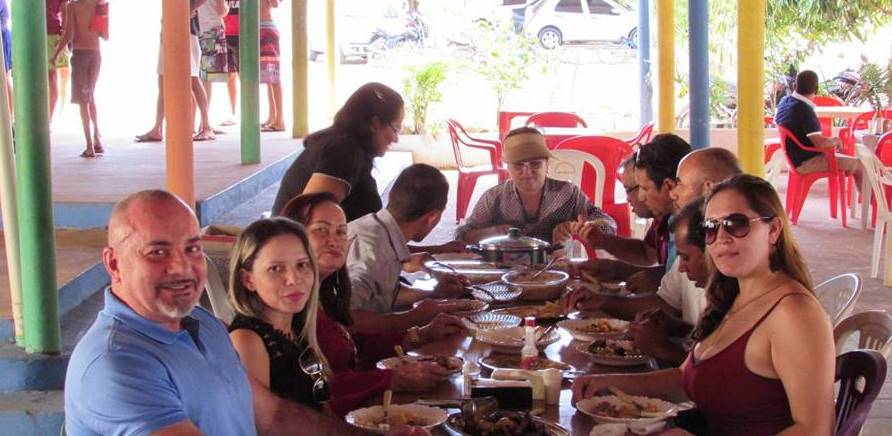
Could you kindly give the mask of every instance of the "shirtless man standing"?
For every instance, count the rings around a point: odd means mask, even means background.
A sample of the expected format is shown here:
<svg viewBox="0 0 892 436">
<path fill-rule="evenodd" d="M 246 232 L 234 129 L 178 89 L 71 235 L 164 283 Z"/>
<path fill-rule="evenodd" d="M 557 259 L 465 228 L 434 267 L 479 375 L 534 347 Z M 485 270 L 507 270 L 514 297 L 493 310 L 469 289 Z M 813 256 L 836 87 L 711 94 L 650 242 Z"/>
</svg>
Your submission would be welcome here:
<svg viewBox="0 0 892 436">
<path fill-rule="evenodd" d="M 101 59 L 99 37 L 107 40 L 109 36 L 107 27 L 94 29 L 93 19 L 97 12 L 97 5 L 101 0 L 73 0 L 68 6 L 66 12 L 66 26 L 50 61 L 51 65 L 65 48 L 70 41 L 73 45 L 73 51 L 71 59 L 72 75 L 72 103 L 80 105 L 80 112 L 86 143 L 86 149 L 80 156 L 89 158 L 104 153 L 98 126 L 98 119 L 94 96 L 94 90 L 98 77 L 101 64 Z"/>
</svg>

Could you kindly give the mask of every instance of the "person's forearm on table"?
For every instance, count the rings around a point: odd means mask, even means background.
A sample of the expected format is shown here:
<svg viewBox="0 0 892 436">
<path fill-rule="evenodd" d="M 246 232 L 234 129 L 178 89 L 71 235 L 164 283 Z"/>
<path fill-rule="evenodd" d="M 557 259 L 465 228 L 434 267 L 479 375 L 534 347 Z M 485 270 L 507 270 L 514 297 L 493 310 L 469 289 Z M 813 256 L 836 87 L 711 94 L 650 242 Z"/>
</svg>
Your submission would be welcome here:
<svg viewBox="0 0 892 436">
<path fill-rule="evenodd" d="M 623 297 L 604 297 L 605 301 L 601 310 L 608 314 L 621 319 L 628 320 L 634 319 L 636 314 L 640 312 L 660 307 L 661 299 L 655 295 L 651 295 L 637 299 L 631 299 Z"/>
<path fill-rule="evenodd" d="M 618 259 L 622 260 L 629 263 L 642 266 L 650 266 L 657 262 L 656 254 L 656 250 L 644 243 L 644 241 L 639 239 L 625 238 L 621 236 L 601 234 L 592 241 L 591 241 L 595 248 L 603 249 Z"/>
<path fill-rule="evenodd" d="M 345 435 L 363 435 L 367 433 L 358 428 L 347 425 L 345 422 L 277 396 L 250 375 L 248 377 L 252 393 L 252 400 L 255 418 L 255 424 L 259 435 L 293 435 L 299 428 L 301 433 L 320 435 L 340 436 Z"/>
<path fill-rule="evenodd" d="M 352 330 L 361 333 L 370 334 L 379 333 L 383 331 L 394 331 L 405 330 L 413 326 L 417 326 L 425 324 L 431 320 L 425 320 L 416 312 L 412 310 L 403 312 L 389 313 L 381 313 L 360 309 L 354 309 L 350 311 L 353 321 Z"/>
</svg>

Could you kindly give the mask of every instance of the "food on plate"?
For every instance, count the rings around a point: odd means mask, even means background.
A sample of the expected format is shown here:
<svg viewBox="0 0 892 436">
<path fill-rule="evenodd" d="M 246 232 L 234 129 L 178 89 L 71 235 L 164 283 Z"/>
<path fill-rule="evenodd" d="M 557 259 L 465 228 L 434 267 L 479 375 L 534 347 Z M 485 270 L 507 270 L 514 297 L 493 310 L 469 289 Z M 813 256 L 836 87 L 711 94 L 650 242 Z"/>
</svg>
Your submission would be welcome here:
<svg viewBox="0 0 892 436">
<path fill-rule="evenodd" d="M 654 404 L 643 404 L 639 402 L 618 402 L 600 401 L 587 410 L 594 414 L 614 418 L 636 418 L 660 416 L 664 413 Z"/>
<path fill-rule="evenodd" d="M 463 364 L 463 360 L 461 358 L 450 356 L 415 356 L 410 358 L 418 362 L 435 364 L 451 372 L 460 370 Z"/>
<path fill-rule="evenodd" d="M 482 359 L 481 363 L 485 366 L 493 368 L 521 369 L 521 356 L 517 355 L 493 354 Z M 532 368 L 528 369 L 541 370 L 553 368 L 565 371 L 574 371 L 573 367 L 567 364 L 539 356 L 535 360 Z"/>
<path fill-rule="evenodd" d="M 586 320 L 573 326 L 573 328 L 581 332 L 588 333 L 624 333 L 628 331 L 628 323 L 623 324 L 614 322 L 607 318 L 598 318 L 596 319 Z"/>
<path fill-rule="evenodd" d="M 501 436 L 515 435 L 532 436 L 548 436 L 549 432 L 545 424 L 524 411 L 497 411 L 487 413 L 461 414 L 453 415 L 456 417 L 449 422 L 460 432 L 472 435 Z"/>
<path fill-rule="evenodd" d="M 565 273 L 554 271 L 546 271 L 539 274 L 539 270 L 531 269 L 511 276 L 510 283 L 516 285 L 536 285 L 548 283 L 565 278 Z"/>
<path fill-rule="evenodd" d="M 589 344 L 587 349 L 590 353 L 601 356 L 632 357 L 638 357 L 643 356 L 643 353 L 635 347 L 633 342 L 628 340 L 598 339 Z"/>
<path fill-rule="evenodd" d="M 361 417 L 357 417 L 356 422 L 359 426 L 367 428 L 377 428 L 383 430 L 401 425 L 414 426 L 425 426 L 430 424 L 426 418 L 422 416 L 414 414 L 408 411 L 395 408 L 392 407 L 386 418 L 383 414 L 378 414 Z"/>
</svg>

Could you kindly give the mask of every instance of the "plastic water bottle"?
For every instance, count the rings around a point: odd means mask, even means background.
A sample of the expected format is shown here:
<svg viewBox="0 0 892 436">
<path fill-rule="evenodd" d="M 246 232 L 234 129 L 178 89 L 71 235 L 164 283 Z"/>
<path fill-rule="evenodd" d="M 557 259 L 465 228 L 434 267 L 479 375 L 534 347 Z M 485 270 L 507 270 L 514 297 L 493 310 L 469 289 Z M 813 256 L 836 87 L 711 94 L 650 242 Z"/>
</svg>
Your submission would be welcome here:
<svg viewBox="0 0 892 436">
<path fill-rule="evenodd" d="M 538 352 L 536 345 L 535 332 L 535 317 L 527 317 L 524 321 L 524 344 L 521 350 L 521 368 L 527 370 L 535 368 Z"/>
</svg>

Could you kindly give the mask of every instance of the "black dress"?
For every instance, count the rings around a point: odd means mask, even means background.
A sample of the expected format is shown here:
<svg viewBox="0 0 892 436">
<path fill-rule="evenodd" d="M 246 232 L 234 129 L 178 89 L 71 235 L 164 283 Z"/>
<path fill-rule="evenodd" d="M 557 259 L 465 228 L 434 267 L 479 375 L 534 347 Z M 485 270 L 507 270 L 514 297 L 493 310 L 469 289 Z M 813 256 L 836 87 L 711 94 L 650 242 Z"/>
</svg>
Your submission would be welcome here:
<svg viewBox="0 0 892 436">
<path fill-rule="evenodd" d="M 308 346 L 304 343 L 298 344 L 288 338 L 281 332 L 262 320 L 241 315 L 237 315 L 228 328 L 230 332 L 241 329 L 251 330 L 260 336 L 269 355 L 270 366 L 269 373 L 270 390 L 276 395 L 316 409 L 321 409 L 321 405 L 313 399 L 313 379 L 301 370 L 299 363 L 299 356 Z M 295 323 L 299 319 L 295 317 Z"/>
<path fill-rule="evenodd" d="M 321 173 L 345 182 L 348 186 L 347 196 L 341 203 L 347 218 L 348 222 L 367 214 L 379 211 L 382 207 L 382 202 L 378 192 L 376 181 L 371 174 L 373 157 L 365 148 L 359 139 L 348 133 L 342 133 L 328 129 L 312 134 L 304 140 L 305 149 L 292 164 L 284 175 L 272 208 L 272 213 L 277 216 L 286 204 L 294 197 L 301 194 L 313 173 Z"/>
</svg>

